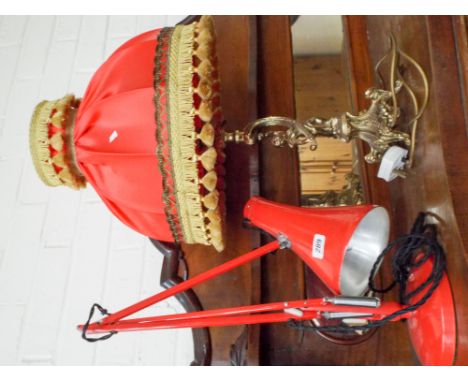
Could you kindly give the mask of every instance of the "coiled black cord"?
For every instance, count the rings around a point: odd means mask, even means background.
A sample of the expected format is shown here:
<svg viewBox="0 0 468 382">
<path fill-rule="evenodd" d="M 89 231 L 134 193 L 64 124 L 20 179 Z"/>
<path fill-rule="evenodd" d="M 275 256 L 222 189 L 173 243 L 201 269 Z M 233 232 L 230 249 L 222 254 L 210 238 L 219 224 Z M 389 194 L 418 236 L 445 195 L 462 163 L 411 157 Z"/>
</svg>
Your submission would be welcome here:
<svg viewBox="0 0 468 382">
<path fill-rule="evenodd" d="M 88 337 L 87 334 L 88 329 L 92 319 L 94 315 L 95 309 L 98 309 L 101 314 L 105 316 L 109 315 L 110 314 L 106 309 L 99 305 L 99 304 L 96 303 L 92 305 L 87 322 L 83 325 L 82 334 L 82 338 L 88 342 L 95 342 L 109 339 L 111 337 L 117 333 L 117 331 L 111 331 L 107 334 L 104 335 L 100 337 Z"/>
<path fill-rule="evenodd" d="M 403 315 L 416 310 L 430 298 L 439 285 L 446 269 L 446 254 L 437 239 L 436 225 L 426 223 L 427 213 L 420 212 L 415 222 L 410 233 L 391 242 L 378 257 L 372 268 L 369 279 L 369 290 L 378 293 L 387 293 L 399 284 L 399 303 L 407 306 L 379 320 L 371 321 L 367 325 L 355 326 L 338 325 L 328 326 L 306 326 L 303 321 L 290 320 L 287 325 L 294 329 L 306 331 L 338 332 L 345 333 L 354 332 L 358 330 L 366 330 L 382 326 L 388 322 Z M 392 254 L 392 274 L 394 279 L 391 284 L 383 288 L 377 288 L 373 280 L 381 263 L 388 254 Z M 429 260 L 432 260 L 432 270 L 427 279 L 411 292 L 407 291 L 408 278 L 415 270 Z M 409 302 L 427 288 L 426 292 L 414 302 Z"/>
</svg>

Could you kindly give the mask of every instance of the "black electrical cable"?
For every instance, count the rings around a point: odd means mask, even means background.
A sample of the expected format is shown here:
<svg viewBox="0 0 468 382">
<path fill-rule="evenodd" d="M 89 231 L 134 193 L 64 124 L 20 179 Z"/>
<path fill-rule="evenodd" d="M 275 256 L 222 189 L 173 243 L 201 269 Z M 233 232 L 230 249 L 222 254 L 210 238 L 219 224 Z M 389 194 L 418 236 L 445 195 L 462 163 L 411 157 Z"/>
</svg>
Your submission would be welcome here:
<svg viewBox="0 0 468 382">
<path fill-rule="evenodd" d="M 96 308 L 100 311 L 101 314 L 106 316 L 110 314 L 106 309 L 99 305 L 99 304 L 96 303 L 91 306 L 89 317 L 87 321 L 83 326 L 82 333 L 82 338 L 87 341 L 90 342 L 95 342 L 109 339 L 111 337 L 118 332 L 116 331 L 111 331 L 107 334 L 104 335 L 100 337 L 88 337 L 87 334 L 88 329 Z"/>
<path fill-rule="evenodd" d="M 331 326 L 306 326 L 303 321 L 290 320 L 287 325 L 294 329 L 306 331 L 316 331 L 349 333 L 358 330 L 366 330 L 382 326 L 388 322 L 408 313 L 416 310 L 430 298 L 439 285 L 446 269 L 446 254 L 437 239 L 436 225 L 426 223 L 427 213 L 420 212 L 415 222 L 410 233 L 391 242 L 378 257 L 372 268 L 369 279 L 369 289 L 374 292 L 381 293 L 387 293 L 399 284 L 399 302 L 405 307 L 379 320 L 371 321 L 367 324 L 358 326 L 335 325 Z M 386 256 L 392 253 L 392 272 L 394 280 L 389 286 L 382 288 L 377 288 L 373 281 L 379 267 Z M 433 263 L 431 272 L 427 279 L 412 291 L 408 293 L 407 288 L 408 279 L 412 273 L 430 259 Z M 414 302 L 410 302 L 426 288 L 426 292 Z"/>
</svg>

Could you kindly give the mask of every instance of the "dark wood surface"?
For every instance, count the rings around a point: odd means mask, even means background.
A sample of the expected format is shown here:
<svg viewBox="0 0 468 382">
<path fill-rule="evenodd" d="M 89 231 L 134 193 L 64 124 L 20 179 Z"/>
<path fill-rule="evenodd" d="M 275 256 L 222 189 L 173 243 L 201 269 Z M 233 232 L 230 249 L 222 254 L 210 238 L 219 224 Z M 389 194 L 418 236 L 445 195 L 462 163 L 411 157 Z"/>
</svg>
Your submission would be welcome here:
<svg viewBox="0 0 468 382">
<path fill-rule="evenodd" d="M 458 339 L 456 365 L 468 365 L 468 300 L 466 292 L 468 285 L 467 253 L 466 246 L 468 239 L 468 205 L 466 201 L 468 189 L 468 147 L 466 118 L 465 81 L 468 67 L 461 57 L 466 53 L 462 38 L 463 34 L 458 17 L 413 17 L 409 16 L 389 17 L 370 17 L 346 17 L 347 33 L 362 47 L 348 50 L 349 54 L 355 57 L 350 71 L 355 90 L 353 94 L 357 102 L 364 102 L 361 90 L 367 86 L 373 66 L 388 48 L 388 33 L 393 32 L 403 51 L 407 52 L 420 63 L 428 75 L 431 89 L 430 101 L 418 131 L 415 166 L 406 180 L 398 179 L 384 186 L 374 177 L 375 167 L 363 166 L 369 192 L 369 201 L 389 206 L 392 213 L 392 223 L 395 236 L 407 233 L 418 212 L 422 210 L 433 212 L 441 218 L 440 228 L 442 241 L 448 257 L 448 272 L 456 305 Z M 395 349 L 400 363 L 411 351 L 403 332 L 386 338 L 387 346 Z M 385 187 L 389 192 L 379 194 Z M 366 67 L 367 73 L 362 73 L 362 67 Z M 417 361 L 405 359 L 411 363 Z M 367 49 L 368 55 L 362 54 Z"/>
<path fill-rule="evenodd" d="M 258 84 L 259 116 L 277 115 L 291 117 L 295 117 L 293 67 L 290 22 L 287 16 L 259 16 L 258 23 L 259 80 Z M 299 166 L 297 151 L 286 148 L 275 148 L 268 142 L 263 142 L 261 146 L 260 162 L 261 174 L 260 188 L 262 196 L 272 200 L 298 206 L 300 201 Z M 304 279 L 303 264 L 291 251 L 283 250 L 274 255 L 269 255 L 262 259 L 262 302 L 281 301 L 304 298 Z M 284 324 L 263 325 L 261 329 L 261 364 L 292 364 L 295 350 L 300 341 L 301 334 L 291 330 Z"/>
<path fill-rule="evenodd" d="M 216 16 L 214 21 L 218 40 L 218 56 L 222 88 L 221 100 L 226 123 L 224 128 L 229 131 L 241 128 L 257 116 L 256 57 L 256 18 L 247 16 Z M 221 253 L 202 245 L 182 245 L 189 268 L 191 277 L 249 251 L 259 245 L 258 232 L 242 228 L 242 214 L 243 206 L 252 194 L 258 194 L 258 148 L 239 145 L 228 145 L 226 149 L 226 207 L 227 211 L 226 222 L 226 249 Z M 196 287 L 195 291 L 204 309 L 210 309 L 258 303 L 260 294 L 259 265 L 255 262 L 236 269 Z M 210 329 L 212 344 L 212 365 L 230 365 L 230 349 L 244 330 L 244 327 L 222 327 Z M 248 334 L 248 364 L 258 364 L 258 328 L 250 327 Z"/>
<path fill-rule="evenodd" d="M 373 67 L 370 57 L 366 34 L 367 33 L 365 17 L 343 17 L 344 43 L 344 49 L 343 51 L 345 71 L 347 73 L 349 90 L 353 112 L 357 112 L 368 107 L 368 102 L 363 95 L 368 88 L 376 85 L 374 80 Z M 363 183 L 363 190 L 367 200 L 383 206 L 388 209 L 389 192 L 385 182 L 376 178 L 378 167 L 369 165 L 363 161 L 360 161 L 360 172 Z M 357 141 L 356 144 L 361 157 L 366 153 L 368 149 L 362 141 Z"/>
<path fill-rule="evenodd" d="M 465 110 L 468 110 L 468 66 L 468 16 L 454 16 L 453 21 L 455 37 L 455 41 L 457 49 L 457 57 L 460 64 L 460 75 L 462 82 L 462 87 L 464 102 L 464 106 Z M 466 117 L 466 111 L 465 114 Z"/>
</svg>

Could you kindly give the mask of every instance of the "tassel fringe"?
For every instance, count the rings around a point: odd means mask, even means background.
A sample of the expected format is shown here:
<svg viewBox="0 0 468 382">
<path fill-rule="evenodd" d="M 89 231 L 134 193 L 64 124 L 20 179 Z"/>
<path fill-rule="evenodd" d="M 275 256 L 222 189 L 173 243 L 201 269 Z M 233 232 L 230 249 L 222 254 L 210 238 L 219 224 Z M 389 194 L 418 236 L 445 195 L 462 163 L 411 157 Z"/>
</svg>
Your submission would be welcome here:
<svg viewBox="0 0 468 382">
<path fill-rule="evenodd" d="M 214 31 L 211 18 L 203 16 L 199 22 L 184 26 L 176 26 L 171 34 L 167 67 L 168 73 L 165 88 L 167 98 L 166 111 L 168 118 L 167 124 L 169 132 L 168 139 L 158 142 L 168 147 L 170 167 L 170 177 L 173 182 L 173 188 L 165 187 L 165 191 L 175 199 L 167 202 L 166 207 L 176 209 L 178 225 L 185 243 L 194 243 L 212 245 L 219 251 L 223 250 L 222 220 L 219 203 L 224 200 L 217 189 L 218 178 L 214 169 L 217 162 L 218 153 L 214 146 L 218 135 L 211 123 L 214 114 L 218 109 L 213 106 L 213 99 L 219 93 L 212 88 L 217 78 L 213 77 L 215 68 L 211 62 L 214 52 Z M 203 124 L 198 133 L 195 125 L 196 116 Z M 166 160 L 162 155 L 162 151 L 157 151 L 161 164 Z M 202 99 L 196 109 L 194 98 L 198 96 Z M 206 149 L 201 153 L 197 149 L 200 142 Z M 208 172 L 201 176 L 199 172 L 200 165 Z M 197 76 L 199 81 L 193 82 Z M 159 86 L 155 82 L 155 89 Z M 198 65 L 193 63 L 198 61 Z"/>
<path fill-rule="evenodd" d="M 36 106 L 31 119 L 29 134 L 30 153 L 37 173 L 40 179 L 48 186 L 55 186 L 66 185 L 74 189 L 85 187 L 86 182 L 83 176 L 79 171 L 75 163 L 73 139 L 65 143 L 66 135 L 71 133 L 68 130 L 74 126 L 67 127 L 67 120 L 71 107 L 77 107 L 79 101 L 72 95 L 68 95 L 56 101 L 43 101 Z M 49 125 L 53 125 L 58 130 L 53 136 L 49 137 L 50 132 Z M 52 156 L 51 148 L 58 153 Z M 58 171 L 56 166 L 62 168 Z"/>
</svg>

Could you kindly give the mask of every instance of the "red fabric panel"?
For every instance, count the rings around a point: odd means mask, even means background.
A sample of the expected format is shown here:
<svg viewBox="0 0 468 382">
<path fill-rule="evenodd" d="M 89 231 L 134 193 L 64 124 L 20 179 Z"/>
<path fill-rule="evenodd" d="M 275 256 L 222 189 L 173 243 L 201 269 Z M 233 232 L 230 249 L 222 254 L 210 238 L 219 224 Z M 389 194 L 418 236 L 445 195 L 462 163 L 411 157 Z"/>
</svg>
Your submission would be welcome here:
<svg viewBox="0 0 468 382">
<path fill-rule="evenodd" d="M 164 211 L 162 195 L 162 180 L 157 161 L 153 97 L 153 75 L 154 57 L 159 30 L 154 30 L 140 35 L 128 41 L 115 51 L 112 55 L 96 72 L 87 89 L 78 110 L 74 133 L 77 163 L 86 178 L 112 212 L 125 224 L 144 235 L 163 241 L 173 241 Z"/>
</svg>

